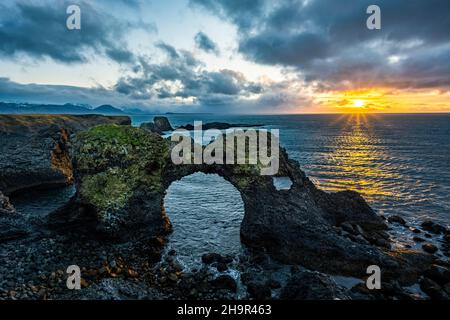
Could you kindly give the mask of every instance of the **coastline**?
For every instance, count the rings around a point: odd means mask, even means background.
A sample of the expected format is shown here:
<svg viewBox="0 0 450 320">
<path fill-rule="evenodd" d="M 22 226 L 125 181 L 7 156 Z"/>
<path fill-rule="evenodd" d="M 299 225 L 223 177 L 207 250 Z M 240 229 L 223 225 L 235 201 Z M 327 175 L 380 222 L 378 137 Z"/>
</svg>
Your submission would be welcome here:
<svg viewBox="0 0 450 320">
<path fill-rule="evenodd" d="M 0 244 L 2 256 L 11 258 L 5 270 L 15 269 L 16 262 L 11 253 L 17 258 L 28 256 L 27 275 L 23 280 L 27 282 L 31 279 L 34 284 L 21 291 L 16 284 L 6 279 L 2 298 L 83 298 L 90 297 L 94 299 L 109 298 L 142 298 L 151 299 L 174 298 L 204 298 L 215 299 L 232 298 L 236 287 L 233 279 L 222 276 L 215 278 L 207 268 L 193 274 L 184 274 L 176 261 L 176 252 L 164 257 L 164 261 L 160 261 L 165 242 L 165 232 L 157 231 L 142 241 L 134 239 L 130 241 L 105 241 L 104 234 L 98 233 L 97 222 L 85 209 L 80 209 L 78 201 L 72 201 L 58 212 L 49 216 L 50 221 L 45 219 L 37 221 L 31 216 L 27 216 L 17 213 L 11 216 L 1 215 L 0 220 L 5 229 L 16 226 L 18 238 L 4 237 Z M 336 233 L 336 238 L 330 238 L 339 249 L 349 243 L 385 255 L 384 251 L 389 252 L 389 240 L 380 234 L 375 238 L 374 243 L 369 243 L 370 232 L 379 231 L 364 227 L 364 223 L 371 220 L 383 230 L 386 223 L 373 215 L 371 210 L 360 196 L 354 193 L 326 194 L 316 188 L 294 162 L 290 161 L 287 154 L 283 154 L 284 169 L 294 181 L 303 195 L 305 186 L 313 196 L 315 203 L 306 212 L 326 212 L 326 223 L 331 223 L 328 233 Z M 291 288 L 301 279 L 312 287 L 318 281 L 324 285 L 320 290 L 314 289 L 312 298 L 323 299 L 345 298 L 368 299 L 414 298 L 414 294 L 408 292 L 404 287 L 410 280 L 401 285 L 396 279 L 386 283 L 387 291 L 382 291 L 374 295 L 358 288 L 346 289 L 339 286 L 326 274 L 306 270 L 298 263 L 298 259 L 320 269 L 327 268 L 313 251 L 298 251 L 306 257 L 295 256 L 295 245 L 285 250 L 284 256 L 278 253 L 273 256 L 282 260 L 292 256 L 298 267 L 290 269 L 286 292 L 296 291 Z M 40 162 L 39 167 L 25 166 L 26 170 L 17 168 L 16 170 L 29 177 L 29 170 L 37 171 L 42 184 L 48 183 L 47 172 L 52 163 L 51 155 L 55 148 L 72 162 L 74 157 L 70 150 L 77 132 L 81 132 L 94 124 L 71 125 L 64 115 L 64 120 L 42 124 L 23 137 L 27 140 L 37 137 L 37 141 L 52 139 L 43 149 L 39 144 L 36 150 L 50 156 L 43 170 Z M 67 292 L 64 287 L 64 265 L 72 261 L 81 261 L 87 274 L 83 286 L 87 289 L 77 294 Z M 257 251 L 249 253 L 247 269 L 253 267 L 266 259 L 266 253 L 257 252 L 258 246 L 270 247 L 266 240 L 257 237 L 259 230 L 248 227 L 246 242 Z M 432 267 L 431 260 L 440 264 L 440 268 L 448 267 L 445 261 L 430 259 L 431 255 L 414 254 L 411 259 L 420 270 L 419 274 L 429 280 L 436 279 L 436 267 Z M 270 298 L 268 292 L 277 289 L 278 284 L 268 284 L 268 278 L 247 279 L 248 294 L 257 298 Z M 271 202 L 275 202 L 274 212 L 281 209 L 288 213 L 294 208 L 287 207 L 289 202 L 298 203 L 292 191 L 293 198 L 289 200 L 285 192 L 283 197 L 272 197 L 273 194 L 263 193 Z M 290 246 L 294 238 L 304 237 L 304 232 L 298 233 L 292 228 L 294 237 L 289 238 L 289 222 L 274 234 L 284 238 Z M 32 275 L 33 260 L 40 255 L 44 256 L 43 268 L 43 276 Z M 239 186 L 239 171 L 223 172 L 217 167 L 217 171 Z M 77 183 L 83 180 L 83 175 L 89 178 L 94 168 L 90 167 L 87 172 L 78 171 L 71 174 Z M 429 224 L 424 227 L 426 232 L 436 232 L 441 234 L 449 231 Z M 433 292 L 434 297 L 446 294 L 444 290 L 436 290 L 434 285 L 428 281 L 428 293 Z M 345 275 L 350 269 L 346 265 L 341 267 L 337 265 L 329 269 Z M 60 167 L 58 178 L 63 183 L 67 183 L 67 176 Z M 14 125 L 3 131 L 10 138 L 15 135 Z M 132 129 L 129 134 L 147 135 L 140 129 Z M 313 223 L 318 226 L 326 224 L 322 217 Z M 310 243 L 315 250 L 323 250 L 319 243 Z M 222 260 L 226 265 L 227 257 L 216 257 L 214 263 Z M 120 125 L 126 128 L 130 122 L 122 119 Z M 404 224 L 398 219 L 390 220 L 390 224 Z M 150 135 L 151 139 L 163 143 L 157 135 Z M 20 151 L 17 157 L 22 157 L 31 153 Z M 211 171 L 210 169 L 190 168 L 186 171 L 204 170 Z M 253 194 L 255 201 L 262 201 L 258 194 Z M 284 295 L 280 293 L 282 297 L 289 299 L 301 298 Z M 158 271 L 153 268 L 156 263 L 162 263 Z M 322 236 L 315 234 L 311 239 L 320 240 Z M 119 294 L 119 289 L 129 293 L 129 296 Z M 169 185 L 171 180 L 180 179 L 176 177 L 171 177 L 165 184 Z M 105 121 L 101 116 L 95 124 L 99 124 Z M 328 259 L 326 249 L 322 254 L 324 259 Z M 359 258 L 353 255 L 351 260 L 357 262 Z M 190 295 L 194 290 L 202 296 Z M 393 250 L 392 255 L 405 253 Z M 364 218 L 356 216 L 366 211 Z M 145 292 L 144 296 L 136 295 L 136 292 Z M 116 122 L 114 118 L 107 121 L 112 124 Z M 265 185 L 265 180 L 258 180 L 260 184 Z M 190 283 L 183 290 L 184 282 Z M 27 146 L 34 150 L 33 145 L 28 143 Z M 417 275 L 412 282 L 420 280 Z M 61 134 L 65 129 L 70 134 Z M 242 263 L 234 260 L 227 263 Z M 42 254 L 48 251 L 56 254 Z M 360 252 L 362 261 L 365 254 Z M 247 192 L 244 186 L 241 193 Z M 362 269 L 359 273 L 363 280 Z M 58 115 L 49 118 L 58 119 Z M 78 167 L 82 158 L 78 158 Z M 339 262 L 340 256 L 334 256 Z M 69 144 L 70 148 L 61 147 Z M 305 288 L 299 292 L 309 291 Z M 274 248 L 273 253 L 280 251 Z M 7 186 L 4 190 L 12 190 Z M 88 232 L 80 232 L 81 228 Z M 350 268 L 356 268 L 357 263 Z M 89 157 L 89 153 L 82 155 Z"/>
</svg>

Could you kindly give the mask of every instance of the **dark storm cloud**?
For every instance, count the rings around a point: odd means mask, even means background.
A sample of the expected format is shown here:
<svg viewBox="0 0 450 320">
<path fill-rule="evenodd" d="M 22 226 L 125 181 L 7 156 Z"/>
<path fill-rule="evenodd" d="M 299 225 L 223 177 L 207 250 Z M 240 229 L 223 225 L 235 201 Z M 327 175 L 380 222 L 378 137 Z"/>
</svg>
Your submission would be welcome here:
<svg viewBox="0 0 450 320">
<path fill-rule="evenodd" d="M 295 68 L 309 81 L 319 81 L 326 87 L 340 86 L 344 84 L 360 85 L 364 83 L 380 83 L 386 81 L 399 86 L 424 87 L 449 85 L 448 74 L 450 63 L 450 2 L 446 0 L 408 0 L 382 0 L 378 1 L 366 0 L 357 1 L 349 0 L 287 0 L 275 2 L 267 0 L 241 1 L 217 0 L 191 0 L 191 2 L 227 19 L 238 27 L 239 39 L 239 51 L 252 60 L 259 63 Z M 367 7 L 376 3 L 381 9 L 382 30 L 370 30 L 366 29 Z M 398 56 L 398 61 L 389 60 L 390 56 Z"/>
<path fill-rule="evenodd" d="M 194 39 L 197 47 L 202 50 L 208 53 L 210 53 L 219 54 L 219 50 L 218 47 L 215 42 L 212 41 L 206 34 L 202 32 L 198 32 L 195 36 Z"/>
<path fill-rule="evenodd" d="M 127 26 L 111 16 L 97 10 L 86 1 L 56 1 L 48 2 L 19 1 L 0 5 L 0 55 L 14 57 L 20 54 L 25 54 L 35 58 L 48 57 L 64 63 L 85 62 L 91 53 L 101 53 L 118 62 L 132 62 L 133 54 L 127 50 L 123 40 L 124 31 L 127 30 Z M 66 26 L 67 15 L 66 10 L 69 4 L 76 4 L 80 6 L 82 19 L 81 30 L 68 30 Z"/>
<path fill-rule="evenodd" d="M 127 95 L 135 99 L 141 99 L 145 100 L 154 98 L 163 99 L 168 99 L 189 98 L 196 103 L 213 105 L 226 104 L 235 101 L 244 96 L 248 96 L 254 94 L 260 94 L 264 89 L 262 85 L 249 81 L 240 73 L 232 70 L 224 69 L 217 71 L 208 71 L 203 68 L 203 64 L 193 56 L 189 51 L 177 50 L 173 47 L 165 43 L 157 43 L 156 46 L 166 53 L 167 59 L 164 63 L 151 63 L 145 58 L 139 58 L 138 74 L 132 76 L 122 77 L 115 86 L 115 90 L 120 93 Z"/>
</svg>

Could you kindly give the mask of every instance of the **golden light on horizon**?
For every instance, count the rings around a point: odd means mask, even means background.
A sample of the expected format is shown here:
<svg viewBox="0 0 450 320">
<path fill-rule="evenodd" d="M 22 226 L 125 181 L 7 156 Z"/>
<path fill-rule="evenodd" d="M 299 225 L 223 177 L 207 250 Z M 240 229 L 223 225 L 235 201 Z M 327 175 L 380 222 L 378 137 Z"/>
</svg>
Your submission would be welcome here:
<svg viewBox="0 0 450 320">
<path fill-rule="evenodd" d="M 314 103 L 319 106 L 320 112 L 331 113 L 341 113 L 345 114 L 354 113 L 417 113 L 450 112 L 450 91 L 429 90 L 419 89 L 404 89 L 400 90 L 384 87 L 374 87 L 361 89 L 323 92 L 314 95 Z"/>
<path fill-rule="evenodd" d="M 344 113 L 362 113 L 382 110 L 387 103 L 383 100 L 384 94 L 384 90 L 376 88 L 372 88 L 370 89 L 365 89 L 341 91 L 335 91 L 324 94 L 318 97 L 317 102 L 322 105 L 339 112 Z"/>
</svg>

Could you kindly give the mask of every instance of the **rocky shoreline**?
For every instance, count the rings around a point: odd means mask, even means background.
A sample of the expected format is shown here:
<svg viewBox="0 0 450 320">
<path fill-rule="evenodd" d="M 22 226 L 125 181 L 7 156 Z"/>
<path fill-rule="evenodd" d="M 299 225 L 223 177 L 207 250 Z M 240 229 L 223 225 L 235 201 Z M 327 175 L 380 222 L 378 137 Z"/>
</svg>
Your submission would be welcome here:
<svg viewBox="0 0 450 320">
<path fill-rule="evenodd" d="M 391 216 L 386 219 L 377 215 L 358 193 L 349 191 L 328 194 L 320 190 L 305 176 L 298 163 L 289 158 L 285 150 L 280 148 L 280 177 L 289 177 L 293 184 L 289 190 L 276 190 L 270 177 L 260 176 L 258 166 L 206 165 L 173 166 L 169 156 L 172 144 L 157 133 L 173 129 L 167 119 L 156 119 L 152 125 L 143 125 L 141 129 L 131 127 L 127 117 L 75 116 L 38 116 L 34 118 L 1 116 L 0 134 L 6 143 L 2 150 L 0 188 L 6 194 L 32 187 L 74 182 L 78 191 L 67 205 L 43 219 L 37 219 L 27 212 L 17 212 L 7 197 L 0 192 L 0 299 L 234 299 L 238 298 L 268 299 L 450 299 L 449 229 L 426 220 L 420 228 L 412 228 L 400 217 Z M 245 216 L 241 226 L 241 239 L 248 249 L 247 254 L 237 257 L 226 257 L 213 253 L 203 256 L 203 264 L 199 269 L 186 272 L 177 261 L 177 252 L 164 253 L 166 237 L 171 231 L 170 218 L 165 213 L 163 199 L 168 186 L 173 182 L 195 172 L 216 173 L 231 183 L 240 191 L 245 207 Z M 382 270 L 382 290 L 369 290 L 361 284 L 348 288 L 336 283 L 332 276 L 339 275 L 365 279 L 367 265 L 378 264 Z M 403 225 L 423 241 L 423 251 L 392 248 L 388 227 L 393 225 Z M 65 268 L 74 263 L 82 268 L 82 291 L 67 290 Z M 271 277 L 273 265 L 268 262 L 274 259 L 288 266 L 283 282 Z M 424 240 L 430 232 L 442 242 L 440 249 Z M 227 271 L 231 265 L 240 270 L 240 279 L 231 276 Z M 419 295 L 409 288 L 419 285 L 424 295 Z"/>
</svg>

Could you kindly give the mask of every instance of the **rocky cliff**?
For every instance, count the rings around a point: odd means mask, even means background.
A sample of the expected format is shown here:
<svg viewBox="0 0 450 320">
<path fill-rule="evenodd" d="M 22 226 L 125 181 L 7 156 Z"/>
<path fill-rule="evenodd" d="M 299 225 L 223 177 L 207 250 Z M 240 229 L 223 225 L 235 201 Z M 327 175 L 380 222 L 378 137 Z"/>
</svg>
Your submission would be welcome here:
<svg viewBox="0 0 450 320">
<path fill-rule="evenodd" d="M 0 115 L 0 190 L 8 194 L 27 188 L 40 187 L 70 183 L 72 179 L 71 161 L 68 156 L 67 144 L 72 134 L 100 124 L 131 124 L 129 117 L 111 117 L 96 115 L 82 115 L 78 116 L 60 115 Z"/>
</svg>

